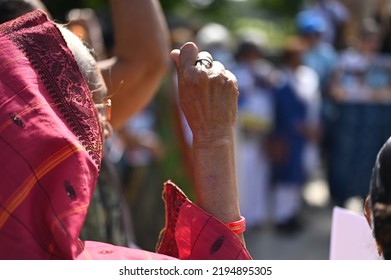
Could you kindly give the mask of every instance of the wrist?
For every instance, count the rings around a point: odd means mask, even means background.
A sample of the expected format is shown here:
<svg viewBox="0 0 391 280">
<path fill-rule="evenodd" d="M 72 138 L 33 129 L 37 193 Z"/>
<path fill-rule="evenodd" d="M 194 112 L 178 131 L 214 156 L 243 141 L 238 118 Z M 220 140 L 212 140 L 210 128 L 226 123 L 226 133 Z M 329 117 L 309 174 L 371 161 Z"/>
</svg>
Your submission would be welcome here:
<svg viewBox="0 0 391 280">
<path fill-rule="evenodd" d="M 234 127 L 230 128 L 220 129 L 214 129 L 200 130 L 193 132 L 193 146 L 196 148 L 214 148 L 227 145 L 232 145 L 234 142 Z"/>
</svg>

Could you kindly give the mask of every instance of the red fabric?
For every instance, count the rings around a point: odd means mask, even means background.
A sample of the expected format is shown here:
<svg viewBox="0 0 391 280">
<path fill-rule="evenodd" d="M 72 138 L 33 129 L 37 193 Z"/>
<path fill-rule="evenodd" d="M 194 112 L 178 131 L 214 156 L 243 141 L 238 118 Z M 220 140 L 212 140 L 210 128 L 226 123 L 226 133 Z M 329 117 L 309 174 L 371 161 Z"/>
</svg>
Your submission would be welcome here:
<svg viewBox="0 0 391 280">
<path fill-rule="evenodd" d="M 174 258 L 189 259 L 250 259 L 249 255 L 236 236 L 220 222 L 190 202 L 176 186 L 169 182 L 165 186 L 165 194 L 167 213 L 167 224 L 159 246 L 159 254 L 90 241 L 80 241 L 79 236 L 97 179 L 102 155 L 101 131 L 90 93 L 71 52 L 55 24 L 49 20 L 43 12 L 36 11 L 0 26 L 0 149 L 1 153 L 0 186 L 0 259 L 170 259 Z"/>
<path fill-rule="evenodd" d="M 170 255 L 182 259 L 194 260 L 211 259 L 216 259 L 235 260 L 240 259 L 249 260 L 251 257 L 246 249 L 236 235 L 221 222 L 194 204 L 171 182 L 165 183 L 164 197 L 166 204 L 166 226 L 158 248 L 159 253 Z"/>
<path fill-rule="evenodd" d="M 161 254 L 156 253 L 143 250 L 123 247 L 119 246 L 115 246 L 110 244 L 93 241 L 84 241 L 80 243 L 84 249 L 82 254 L 77 257 L 78 260 L 88 260 L 92 259 L 97 260 L 170 260 L 177 259 L 172 257 Z"/>
<path fill-rule="evenodd" d="M 86 84 L 70 51 L 57 27 L 41 12 L 37 11 L 0 26 L 0 145 L 1 157 L 0 182 L 0 259 L 75 259 L 82 251 L 78 239 L 92 193 L 97 180 L 102 151 L 101 134 L 95 110 Z"/>
</svg>

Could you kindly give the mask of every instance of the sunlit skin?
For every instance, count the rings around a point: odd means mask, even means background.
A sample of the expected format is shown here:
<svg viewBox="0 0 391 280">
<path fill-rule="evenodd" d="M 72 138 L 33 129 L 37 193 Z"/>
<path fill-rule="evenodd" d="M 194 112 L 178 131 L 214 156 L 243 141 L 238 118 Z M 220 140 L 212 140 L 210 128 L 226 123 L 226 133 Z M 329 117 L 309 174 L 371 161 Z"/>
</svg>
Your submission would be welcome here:
<svg viewBox="0 0 391 280">
<path fill-rule="evenodd" d="M 176 49 L 171 52 L 171 56 L 176 66 L 178 74 L 179 97 L 180 105 L 188 122 L 193 134 L 193 142 L 194 174 L 197 204 L 206 211 L 210 213 L 225 223 L 236 221 L 240 219 L 240 212 L 238 203 L 237 182 L 235 165 L 234 142 L 234 130 L 237 114 L 238 87 L 236 78 L 231 72 L 225 69 L 221 63 L 214 61 L 211 69 L 194 65 L 200 53 L 194 43 L 185 43 L 180 50 Z M 243 234 L 239 234 L 239 237 L 244 244 Z M 202 53 L 201 55 L 211 58 L 210 54 Z"/>
</svg>

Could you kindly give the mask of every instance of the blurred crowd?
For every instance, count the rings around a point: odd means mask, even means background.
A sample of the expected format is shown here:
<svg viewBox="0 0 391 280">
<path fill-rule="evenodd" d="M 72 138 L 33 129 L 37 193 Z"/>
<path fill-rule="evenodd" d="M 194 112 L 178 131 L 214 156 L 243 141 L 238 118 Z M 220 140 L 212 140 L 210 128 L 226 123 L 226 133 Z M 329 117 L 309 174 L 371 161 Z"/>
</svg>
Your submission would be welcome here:
<svg viewBox="0 0 391 280">
<path fill-rule="evenodd" d="M 299 233 L 306 225 L 302 218 L 303 204 L 303 187 L 312 180 L 321 179 L 327 183 L 331 204 L 343 207 L 353 198 L 359 201 L 362 207 L 367 194 L 372 170 L 372 165 L 380 148 L 391 133 L 390 117 L 391 91 L 390 2 L 378 0 L 369 14 L 358 18 L 343 1 L 319 0 L 305 5 L 295 18 L 295 32 L 286 37 L 279 49 L 270 49 L 267 34 L 252 27 L 232 34 L 226 27 L 216 23 L 208 23 L 197 31 L 185 30 L 182 26 L 172 30 L 174 42 L 193 39 L 235 73 L 239 83 L 239 120 L 237 128 L 237 160 L 241 210 L 249 228 L 260 229 L 271 221 L 277 231 L 284 234 Z M 183 133 L 190 133 L 184 124 Z"/>
<path fill-rule="evenodd" d="M 391 133 L 391 10 L 387 1 L 380 1 L 373 14 L 360 19 L 356 32 L 347 36 L 344 32 L 352 19 L 352 15 L 343 2 L 331 0 L 317 0 L 304 7 L 295 17 L 295 32 L 281 42 L 281 49 L 270 49 L 267 36 L 261 30 L 247 29 L 233 34 L 228 28 L 216 23 L 208 23 L 199 28 L 169 19 L 172 46 L 176 47 L 187 41 L 194 41 L 204 50 L 208 51 L 236 75 L 239 87 L 239 120 L 237 126 L 237 156 L 239 195 L 242 215 L 246 217 L 248 229 L 259 229 L 271 221 L 279 233 L 290 234 L 300 232 L 304 225 L 301 219 L 303 208 L 302 189 L 309 181 L 320 177 L 328 182 L 331 203 L 342 206 L 352 197 L 364 198 L 367 194 L 373 163 L 379 150 Z M 170 144 L 179 146 L 181 166 L 185 170 L 191 188 L 192 183 L 191 164 L 191 133 L 177 104 L 176 77 L 172 69 L 161 90 L 169 102 L 159 103 L 162 99 L 156 98 L 144 109 L 128 120 L 122 128 L 115 130 L 105 144 L 105 158 L 100 179 L 82 234 L 84 238 L 110 242 L 118 245 L 135 246 L 152 249 L 164 219 L 162 205 L 155 201 L 161 191 L 161 181 L 153 177 L 161 163 L 170 151 Z M 93 11 L 88 9 L 79 10 L 75 9 L 68 14 L 69 27 L 92 46 L 100 59 L 110 57 L 112 50 L 111 26 L 104 26 Z M 164 142 L 161 132 L 162 116 L 168 118 L 176 124 L 173 143 Z"/>
</svg>

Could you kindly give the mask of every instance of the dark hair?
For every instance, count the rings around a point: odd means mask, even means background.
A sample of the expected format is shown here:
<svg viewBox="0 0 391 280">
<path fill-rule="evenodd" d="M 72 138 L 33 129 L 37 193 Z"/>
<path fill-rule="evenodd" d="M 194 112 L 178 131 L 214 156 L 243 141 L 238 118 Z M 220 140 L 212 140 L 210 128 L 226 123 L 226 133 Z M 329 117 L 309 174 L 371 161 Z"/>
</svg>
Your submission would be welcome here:
<svg viewBox="0 0 391 280">
<path fill-rule="evenodd" d="M 0 24 L 18 17 L 24 14 L 32 11 L 38 8 L 38 7 L 35 2 L 34 2 L 27 0 L 0 0 Z"/>
<path fill-rule="evenodd" d="M 389 138 L 380 150 L 378 154 L 372 174 L 370 185 L 370 201 L 369 205 L 372 216 L 372 228 L 373 234 L 378 244 L 382 247 L 384 259 L 391 259 L 391 138 Z"/>
<path fill-rule="evenodd" d="M 238 61 L 240 61 L 245 58 L 250 54 L 254 54 L 260 57 L 261 55 L 262 57 L 262 49 L 254 43 L 249 41 L 242 41 L 238 46 L 237 50 L 235 54 L 235 59 Z"/>
</svg>

